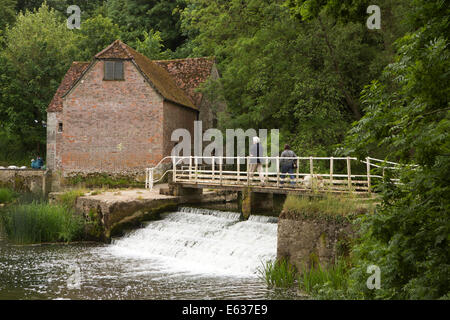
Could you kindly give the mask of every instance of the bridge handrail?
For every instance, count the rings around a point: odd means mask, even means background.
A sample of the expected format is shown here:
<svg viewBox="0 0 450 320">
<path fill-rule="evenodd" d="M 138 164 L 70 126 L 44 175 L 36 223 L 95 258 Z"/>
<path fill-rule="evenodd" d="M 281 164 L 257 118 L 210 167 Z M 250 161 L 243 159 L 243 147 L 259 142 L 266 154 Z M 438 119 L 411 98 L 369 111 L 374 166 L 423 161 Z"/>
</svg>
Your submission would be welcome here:
<svg viewBox="0 0 450 320">
<path fill-rule="evenodd" d="M 350 161 L 353 160 L 359 161 L 357 157 L 291 157 L 269 156 L 166 156 L 157 163 L 157 165 L 151 168 L 146 168 L 146 180 L 145 187 L 152 189 L 154 184 L 162 180 L 168 172 L 174 172 L 174 181 L 176 181 L 177 166 L 181 163 L 189 159 L 189 169 L 177 169 L 183 172 L 189 171 L 189 181 L 195 164 L 195 175 L 197 178 L 199 172 L 213 175 L 218 171 L 213 168 L 209 170 L 202 169 L 198 170 L 199 160 L 212 160 L 208 165 L 217 163 L 220 167 L 220 177 L 222 174 L 235 173 L 240 174 L 248 171 L 241 171 L 238 166 L 237 171 L 232 171 L 222 170 L 222 166 L 227 159 L 237 160 L 237 164 L 249 164 L 249 160 L 260 159 L 262 164 L 266 164 L 266 171 L 262 174 L 269 176 L 277 175 L 279 182 L 280 168 L 279 170 L 280 160 L 297 160 L 298 165 L 300 160 L 310 160 L 310 173 L 300 173 L 298 169 L 296 173 L 289 174 L 295 176 L 297 180 L 299 177 L 313 174 L 313 160 L 330 160 L 330 172 L 326 174 L 315 173 L 314 176 L 330 177 L 333 184 L 333 177 L 348 177 L 349 188 L 352 183 L 352 178 L 357 178 L 359 177 L 366 178 L 369 191 L 371 187 L 371 178 L 382 178 L 382 176 L 370 174 L 370 167 L 383 168 L 383 177 L 385 169 L 400 169 L 401 164 L 369 157 L 366 157 L 365 161 L 359 160 L 360 163 L 366 164 L 367 168 L 367 175 L 352 175 Z M 334 160 L 347 160 L 347 174 L 333 174 L 333 164 Z M 167 160 L 171 160 L 172 169 L 166 170 L 158 180 L 153 180 L 155 170 Z M 272 160 L 276 160 L 277 172 L 269 172 L 267 169 L 269 161 L 273 164 Z M 387 163 L 396 166 L 384 166 L 372 163 L 371 160 L 375 162 Z M 239 162 L 244 159 L 243 163 Z M 397 181 L 399 179 L 392 179 Z"/>
</svg>

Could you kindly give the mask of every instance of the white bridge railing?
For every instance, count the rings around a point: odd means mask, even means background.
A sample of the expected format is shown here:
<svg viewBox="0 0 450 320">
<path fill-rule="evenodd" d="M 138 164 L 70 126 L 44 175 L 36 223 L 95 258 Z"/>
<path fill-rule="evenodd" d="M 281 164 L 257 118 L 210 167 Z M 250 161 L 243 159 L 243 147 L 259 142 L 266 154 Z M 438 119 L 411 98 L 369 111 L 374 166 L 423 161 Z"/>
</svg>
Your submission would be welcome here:
<svg viewBox="0 0 450 320">
<path fill-rule="evenodd" d="M 146 169 L 146 175 L 145 188 L 153 189 L 154 184 L 162 180 L 167 173 L 172 172 L 172 178 L 174 183 L 195 184 L 210 186 L 256 186 L 264 188 L 284 188 L 298 190 L 309 190 L 333 192 L 371 193 L 373 179 L 382 179 L 386 170 L 398 170 L 401 164 L 368 157 L 363 162 L 353 157 L 249 157 L 238 157 L 170 156 L 162 159 L 155 167 Z M 282 160 L 291 160 L 297 165 L 292 173 L 282 173 L 280 164 Z M 252 172 L 251 164 L 259 159 L 263 170 Z M 352 164 L 355 170 L 360 174 L 352 174 Z M 159 178 L 155 180 L 155 172 L 158 172 Z M 398 183 L 398 179 L 392 179 L 393 183 Z"/>
</svg>

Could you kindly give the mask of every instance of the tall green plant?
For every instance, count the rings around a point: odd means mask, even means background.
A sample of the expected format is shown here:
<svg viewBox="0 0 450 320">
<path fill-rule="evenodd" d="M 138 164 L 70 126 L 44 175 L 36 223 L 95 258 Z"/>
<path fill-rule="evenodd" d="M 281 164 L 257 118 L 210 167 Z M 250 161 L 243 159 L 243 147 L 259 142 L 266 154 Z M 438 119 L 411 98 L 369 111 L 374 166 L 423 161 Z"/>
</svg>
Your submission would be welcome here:
<svg viewBox="0 0 450 320">
<path fill-rule="evenodd" d="M 1 217 L 8 239 L 14 243 L 19 244 L 26 244 L 46 242 L 65 241 L 71 241 L 79 239 L 82 235 L 84 225 L 81 218 L 73 215 L 72 211 L 65 206 L 51 205 L 44 203 L 34 202 L 30 204 L 22 204 L 8 207 L 1 212 Z"/>
</svg>

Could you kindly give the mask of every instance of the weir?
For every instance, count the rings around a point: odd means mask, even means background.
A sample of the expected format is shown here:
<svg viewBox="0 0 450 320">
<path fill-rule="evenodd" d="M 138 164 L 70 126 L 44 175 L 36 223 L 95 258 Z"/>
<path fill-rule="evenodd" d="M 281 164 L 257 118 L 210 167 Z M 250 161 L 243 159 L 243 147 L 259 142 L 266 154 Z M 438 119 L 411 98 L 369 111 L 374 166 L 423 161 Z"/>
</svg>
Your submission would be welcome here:
<svg viewBox="0 0 450 320">
<path fill-rule="evenodd" d="M 191 273 L 205 273 L 227 275 L 255 276 L 262 262 L 275 259 L 277 251 L 277 217 L 253 216 L 247 221 L 239 221 L 240 213 L 182 207 L 175 212 L 162 214 L 161 220 L 148 222 L 145 228 L 135 230 L 120 239 L 113 240 L 110 250 L 116 256 L 147 259 L 156 257 L 167 263 L 168 268 Z"/>
</svg>

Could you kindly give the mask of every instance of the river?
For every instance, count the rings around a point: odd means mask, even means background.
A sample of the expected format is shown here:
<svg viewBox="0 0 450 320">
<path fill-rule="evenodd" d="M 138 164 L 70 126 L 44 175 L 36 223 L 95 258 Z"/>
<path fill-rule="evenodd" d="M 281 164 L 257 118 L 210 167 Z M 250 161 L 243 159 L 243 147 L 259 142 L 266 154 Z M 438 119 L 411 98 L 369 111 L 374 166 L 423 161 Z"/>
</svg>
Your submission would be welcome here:
<svg viewBox="0 0 450 320">
<path fill-rule="evenodd" d="M 163 214 L 161 220 L 146 223 L 145 227 L 128 232 L 124 237 L 113 240 L 111 244 L 86 243 L 15 246 L 10 244 L 0 235 L 0 299 L 287 299 L 296 298 L 295 295 L 267 288 L 265 282 L 259 278 L 257 269 L 261 267 L 263 261 L 274 259 L 276 254 L 277 225 L 272 217 L 255 216 L 246 222 L 238 221 L 238 213 L 204 209 L 182 208 L 175 212 Z"/>
</svg>

